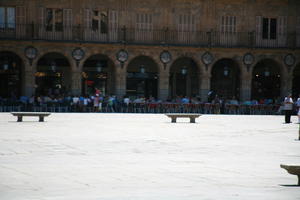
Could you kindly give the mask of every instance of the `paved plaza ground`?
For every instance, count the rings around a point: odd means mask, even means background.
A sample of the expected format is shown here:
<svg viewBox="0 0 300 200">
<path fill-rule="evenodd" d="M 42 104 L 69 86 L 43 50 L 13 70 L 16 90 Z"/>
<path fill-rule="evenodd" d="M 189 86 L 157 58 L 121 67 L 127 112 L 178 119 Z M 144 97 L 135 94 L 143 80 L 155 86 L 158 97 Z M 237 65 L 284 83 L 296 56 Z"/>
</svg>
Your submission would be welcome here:
<svg viewBox="0 0 300 200">
<path fill-rule="evenodd" d="M 284 116 L 250 116 L 228 115 L 204 115 L 197 119 L 195 124 L 188 123 L 189 119 L 178 119 L 178 123 L 174 124 L 163 114 L 53 114 L 46 118 L 44 123 L 38 122 L 38 118 L 25 117 L 22 123 L 15 122 L 17 118 L 8 113 L 0 113 L 0 200 L 7 200 L 220 200 L 293 200 L 300 199 L 300 187 L 296 187 L 297 177 L 289 174 L 285 170 L 280 168 L 280 163 L 291 164 L 300 164 L 300 141 L 297 140 L 299 127 L 296 116 L 292 117 L 293 124 L 283 124 Z"/>
</svg>

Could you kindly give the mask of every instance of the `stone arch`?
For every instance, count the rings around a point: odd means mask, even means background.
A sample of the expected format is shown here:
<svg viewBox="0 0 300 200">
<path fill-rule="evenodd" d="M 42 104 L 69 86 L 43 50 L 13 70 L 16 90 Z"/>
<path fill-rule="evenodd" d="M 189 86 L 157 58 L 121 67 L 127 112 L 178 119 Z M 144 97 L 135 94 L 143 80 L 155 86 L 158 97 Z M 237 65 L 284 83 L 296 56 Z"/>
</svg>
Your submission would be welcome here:
<svg viewBox="0 0 300 200">
<path fill-rule="evenodd" d="M 234 59 L 228 58 L 221 58 L 217 60 L 216 60 L 212 66 L 210 70 L 211 78 L 211 89 L 212 93 L 209 97 L 209 101 L 210 101 L 217 95 L 224 99 L 239 98 L 240 92 L 240 84 L 241 70 L 239 65 Z"/>
<path fill-rule="evenodd" d="M 214 66 L 221 60 L 228 59 L 228 60 L 232 60 L 234 63 L 237 68 L 238 66 L 238 69 L 241 75 L 247 71 L 243 65 L 236 59 L 232 57 L 228 56 L 222 56 L 218 55 L 220 56 L 216 56 L 213 61 L 208 67 L 207 73 L 210 74 L 211 74 Z M 243 57 L 243 55 L 239 56 L 242 57 Z"/>
<path fill-rule="evenodd" d="M 82 66 L 82 94 L 88 95 L 92 95 L 95 94 L 96 90 L 99 89 L 102 95 L 113 94 L 115 93 L 115 89 L 116 69 L 115 63 L 113 61 L 108 55 L 102 54 L 93 54 L 88 57 L 83 61 Z"/>
<path fill-rule="evenodd" d="M 160 69 L 159 66 L 152 57 L 147 56 L 143 55 L 138 55 L 140 56 L 136 56 L 128 61 L 128 63 L 125 67 L 126 74 L 126 94 L 130 96 L 136 96 L 134 97 L 141 96 L 150 97 L 152 96 L 157 98 L 158 96 L 158 82 Z"/>
<path fill-rule="evenodd" d="M 197 63 L 193 57 L 185 56 L 180 56 L 175 59 L 170 66 L 169 71 L 169 96 L 173 97 L 180 96 L 188 96 L 190 97 L 199 95 L 199 88 L 200 84 L 199 75 L 201 72 L 200 68 Z"/>
<path fill-rule="evenodd" d="M 156 59 L 155 59 L 152 57 L 148 55 L 140 54 L 137 55 L 130 58 L 126 61 L 127 65 L 124 65 L 124 70 L 126 70 L 127 71 L 129 66 L 130 66 L 131 63 L 140 58 L 146 58 L 146 59 L 154 64 L 153 66 L 155 65 L 157 73 L 160 73 L 159 63 L 157 63 Z"/>
<path fill-rule="evenodd" d="M 25 72 L 25 67 L 23 59 L 17 54 L 15 52 L 11 51 L 0 51 L 0 97 L 9 98 L 17 98 L 23 94 L 24 94 L 25 78 L 24 76 Z"/>
<path fill-rule="evenodd" d="M 84 58 L 80 61 L 79 70 L 82 71 L 82 68 L 84 64 L 86 61 L 87 60 L 92 56 L 97 55 L 101 55 L 105 56 L 111 61 L 114 63 L 114 66 L 117 66 L 117 62 L 118 62 L 115 55 L 116 55 L 116 52 L 114 53 L 103 50 L 100 50 L 97 48 L 90 49 L 86 48 L 81 48 L 84 49 L 85 53 L 85 54 Z"/>
<path fill-rule="evenodd" d="M 277 65 L 280 71 L 280 75 L 282 76 L 286 76 L 287 74 L 288 73 L 286 68 L 279 59 L 275 58 L 271 58 L 265 57 L 267 58 L 262 58 L 255 60 L 255 62 L 250 69 L 250 73 L 252 74 L 254 70 L 258 63 L 259 64 L 261 62 L 263 62 L 265 60 L 269 60 L 273 62 L 273 63 Z"/>
<path fill-rule="evenodd" d="M 0 48 L 0 52 L 10 52 L 14 54 L 21 59 L 24 64 L 24 68 L 25 67 L 25 63 L 29 60 L 25 57 L 24 52 L 25 51 L 20 51 L 20 49 L 10 48 L 4 47 L 6 48 Z"/>
<path fill-rule="evenodd" d="M 40 59 L 49 54 L 56 53 L 54 54 L 59 54 L 64 57 L 65 57 L 65 58 L 68 62 L 70 65 L 71 70 L 75 70 L 76 69 L 76 65 L 72 64 L 75 63 L 73 57 L 72 59 L 71 53 L 68 52 L 70 51 L 65 51 L 58 48 L 59 49 L 54 49 L 50 48 L 46 50 L 41 51 L 43 52 L 38 52 L 38 54 L 36 58 L 35 58 L 36 68 L 37 66 L 37 65 Z"/>
<path fill-rule="evenodd" d="M 180 56 L 173 57 L 172 61 L 169 63 L 167 68 L 165 69 L 169 72 L 174 63 L 179 59 L 184 58 L 191 59 L 195 63 L 197 67 L 198 73 L 202 75 L 203 74 L 207 73 L 207 72 L 204 66 L 201 61 L 197 58 L 197 55 L 183 56 L 185 55 L 178 55 Z M 171 54 L 173 55 L 172 52 Z"/>
<path fill-rule="evenodd" d="M 39 95 L 56 95 L 69 93 L 71 89 L 71 78 L 72 80 L 71 73 L 72 69 L 70 60 L 63 54 L 56 52 L 50 51 L 38 57 L 36 64 L 35 83 L 36 81 L 36 93 Z"/>
<path fill-rule="evenodd" d="M 251 72 L 252 76 L 251 95 L 251 99 L 259 100 L 262 99 L 271 99 L 275 100 L 276 98 L 280 97 L 281 93 L 281 86 L 282 88 L 281 80 L 285 75 L 285 71 L 277 61 L 271 58 L 264 58 L 259 60 L 258 60 L 253 67 Z"/>
</svg>

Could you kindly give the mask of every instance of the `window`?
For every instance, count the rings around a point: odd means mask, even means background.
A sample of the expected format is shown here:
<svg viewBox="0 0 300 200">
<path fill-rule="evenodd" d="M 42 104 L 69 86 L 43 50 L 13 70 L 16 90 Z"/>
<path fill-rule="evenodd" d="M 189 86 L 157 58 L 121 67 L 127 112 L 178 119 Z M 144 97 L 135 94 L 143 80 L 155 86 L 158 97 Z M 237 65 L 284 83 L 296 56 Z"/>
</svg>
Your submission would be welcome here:
<svg viewBox="0 0 300 200">
<path fill-rule="evenodd" d="M 15 29 L 16 25 L 15 16 L 15 8 L 13 7 L 0 7 L 0 28 L 4 28 Z"/>
<path fill-rule="evenodd" d="M 195 31 L 196 30 L 195 23 L 195 17 L 193 15 L 187 14 L 180 14 L 179 16 L 178 31 L 181 32 Z"/>
<path fill-rule="evenodd" d="M 177 38 L 179 43 L 188 44 L 193 44 L 196 40 L 196 23 L 195 16 L 190 14 L 178 14 L 180 15 L 176 15 L 177 29 Z"/>
<path fill-rule="evenodd" d="M 136 14 L 136 28 L 139 30 L 143 31 L 152 30 L 153 26 L 152 21 L 152 14 L 146 13 L 140 13 Z"/>
<path fill-rule="evenodd" d="M 265 39 L 270 39 L 275 40 L 277 37 L 277 19 L 273 18 L 263 18 L 262 27 L 262 38 Z"/>
<path fill-rule="evenodd" d="M 221 23 L 221 32 L 224 33 L 235 33 L 236 31 L 236 17 L 234 16 L 222 16 Z"/>
<path fill-rule="evenodd" d="M 92 30 L 95 31 L 99 31 L 103 34 L 107 34 L 108 32 L 108 17 L 107 12 L 103 11 L 101 12 L 94 10 L 92 14 Z"/>
<path fill-rule="evenodd" d="M 57 9 L 47 8 L 46 11 L 46 31 L 59 31 L 59 32 L 63 31 L 63 10 L 61 9 Z"/>
<path fill-rule="evenodd" d="M 137 13 L 136 16 L 136 24 L 135 35 L 135 39 L 138 41 L 145 41 L 149 42 L 153 40 L 153 17 L 151 13 Z"/>
</svg>

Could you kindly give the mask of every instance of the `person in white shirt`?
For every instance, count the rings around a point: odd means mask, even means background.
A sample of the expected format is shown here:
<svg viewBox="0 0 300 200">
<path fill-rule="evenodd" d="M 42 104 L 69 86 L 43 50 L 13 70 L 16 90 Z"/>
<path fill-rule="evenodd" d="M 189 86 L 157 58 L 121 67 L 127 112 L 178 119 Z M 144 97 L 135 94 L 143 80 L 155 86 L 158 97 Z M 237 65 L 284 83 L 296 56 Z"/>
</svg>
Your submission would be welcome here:
<svg viewBox="0 0 300 200">
<path fill-rule="evenodd" d="M 123 101 L 126 106 L 128 106 L 130 102 L 130 99 L 128 97 L 124 97 Z"/>
<path fill-rule="evenodd" d="M 292 114 L 293 106 L 293 101 L 291 95 L 287 95 L 289 96 L 285 97 L 283 104 L 284 102 L 284 108 L 283 108 L 285 112 L 285 123 L 291 123 L 290 119 Z"/>
<path fill-rule="evenodd" d="M 300 95 L 299 93 L 299 98 L 297 100 L 295 104 L 296 104 L 298 111 L 297 113 L 298 117 L 298 122 L 300 125 Z"/>
<path fill-rule="evenodd" d="M 72 100 L 73 101 L 73 105 L 77 105 L 79 101 L 79 97 L 78 96 L 74 96 Z"/>
</svg>

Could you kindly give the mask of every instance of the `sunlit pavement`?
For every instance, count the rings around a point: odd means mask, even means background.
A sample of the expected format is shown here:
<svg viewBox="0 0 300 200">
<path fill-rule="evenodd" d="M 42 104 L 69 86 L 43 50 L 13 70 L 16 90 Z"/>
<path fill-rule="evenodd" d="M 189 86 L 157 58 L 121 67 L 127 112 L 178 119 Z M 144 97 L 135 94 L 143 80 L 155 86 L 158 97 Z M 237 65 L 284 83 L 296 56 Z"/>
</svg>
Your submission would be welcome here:
<svg viewBox="0 0 300 200">
<path fill-rule="evenodd" d="M 17 118 L 8 113 L 0 113 L 0 200 L 7 200 L 220 200 L 291 200 L 300 199 L 300 187 L 296 187 L 297 177 L 289 174 L 284 170 L 280 168 L 280 164 L 300 164 L 300 143 L 298 136 L 299 127 L 296 116 L 292 117 L 293 124 L 284 124 L 284 116 L 251 116 L 229 115 L 204 115 L 198 118 L 195 124 L 189 123 L 189 119 L 178 119 L 178 124 L 170 123 L 170 119 L 163 114 L 53 114 L 45 119 L 45 122 L 38 122 L 38 118 L 24 117 L 24 122 L 16 122 Z"/>
</svg>

